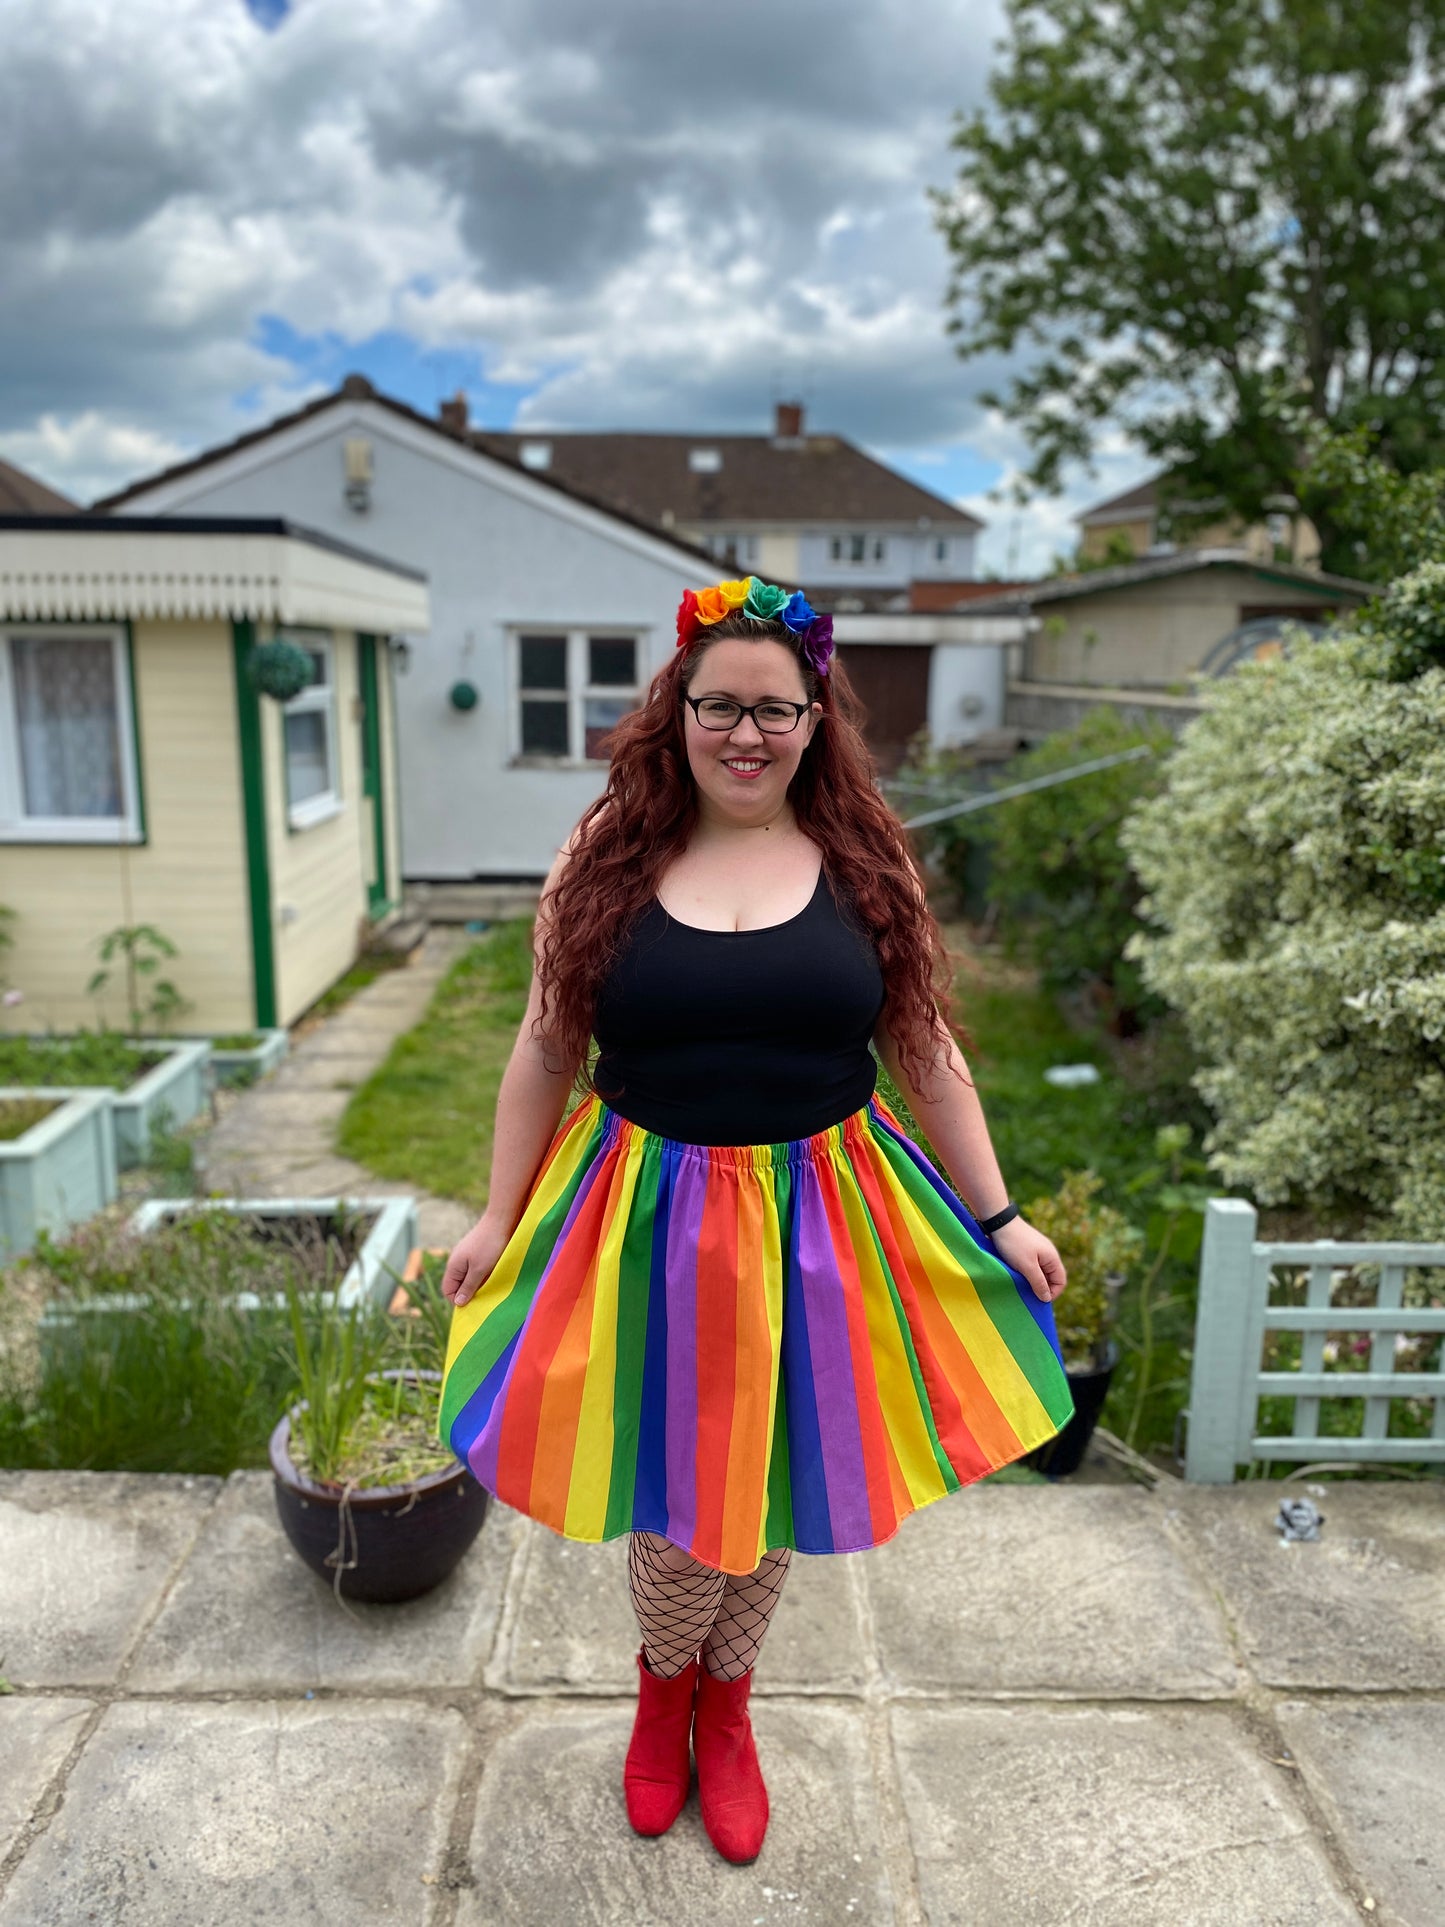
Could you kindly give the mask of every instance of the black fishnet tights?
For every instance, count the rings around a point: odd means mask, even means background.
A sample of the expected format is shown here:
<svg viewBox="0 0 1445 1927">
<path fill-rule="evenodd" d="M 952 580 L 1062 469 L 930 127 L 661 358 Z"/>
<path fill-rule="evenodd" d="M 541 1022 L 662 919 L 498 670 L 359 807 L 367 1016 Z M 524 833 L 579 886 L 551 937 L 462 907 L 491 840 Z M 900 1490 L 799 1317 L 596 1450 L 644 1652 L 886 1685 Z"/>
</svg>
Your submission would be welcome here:
<svg viewBox="0 0 1445 1927">
<path fill-rule="evenodd" d="M 790 1563 L 790 1549 L 769 1551 L 751 1575 L 730 1575 L 708 1567 L 656 1534 L 634 1531 L 629 1542 L 629 1581 L 648 1669 L 662 1678 L 677 1677 L 700 1650 L 708 1673 L 720 1679 L 735 1680 L 750 1670 L 759 1652 Z"/>
</svg>

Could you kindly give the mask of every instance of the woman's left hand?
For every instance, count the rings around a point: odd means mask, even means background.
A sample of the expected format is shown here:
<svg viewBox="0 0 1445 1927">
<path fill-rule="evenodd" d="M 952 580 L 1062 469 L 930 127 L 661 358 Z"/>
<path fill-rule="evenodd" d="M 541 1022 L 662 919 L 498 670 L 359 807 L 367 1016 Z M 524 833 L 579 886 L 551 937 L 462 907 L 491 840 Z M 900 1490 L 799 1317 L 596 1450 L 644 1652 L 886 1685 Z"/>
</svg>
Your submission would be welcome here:
<svg viewBox="0 0 1445 1927">
<path fill-rule="evenodd" d="M 993 1243 L 1000 1256 L 1023 1276 L 1039 1299 L 1050 1303 L 1065 1290 L 1067 1280 L 1066 1269 L 1053 1242 L 1019 1216 L 1013 1219 L 991 1235 Z"/>
</svg>

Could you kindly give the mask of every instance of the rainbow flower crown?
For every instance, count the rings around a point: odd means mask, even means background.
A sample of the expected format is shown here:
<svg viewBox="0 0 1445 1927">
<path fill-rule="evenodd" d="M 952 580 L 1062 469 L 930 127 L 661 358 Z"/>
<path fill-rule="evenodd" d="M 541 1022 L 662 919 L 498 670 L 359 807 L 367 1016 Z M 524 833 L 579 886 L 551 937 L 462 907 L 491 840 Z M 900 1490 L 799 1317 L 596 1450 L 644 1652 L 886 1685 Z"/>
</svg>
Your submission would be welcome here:
<svg viewBox="0 0 1445 1927">
<path fill-rule="evenodd" d="M 797 639 L 802 654 L 819 676 L 827 676 L 833 648 L 833 616 L 814 611 L 801 591 L 791 592 L 751 575 L 743 579 L 722 582 L 700 592 L 684 591 L 677 613 L 677 647 L 683 647 L 698 639 L 707 629 L 737 611 L 758 622 L 781 622 Z"/>
</svg>

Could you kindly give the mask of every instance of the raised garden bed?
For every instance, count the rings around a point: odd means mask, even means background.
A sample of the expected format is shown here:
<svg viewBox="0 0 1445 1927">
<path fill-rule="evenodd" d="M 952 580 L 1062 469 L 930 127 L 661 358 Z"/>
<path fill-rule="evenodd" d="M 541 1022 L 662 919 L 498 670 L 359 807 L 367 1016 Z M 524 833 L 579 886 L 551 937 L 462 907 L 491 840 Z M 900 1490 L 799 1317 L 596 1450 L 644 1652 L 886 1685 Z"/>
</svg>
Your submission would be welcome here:
<svg viewBox="0 0 1445 1927">
<path fill-rule="evenodd" d="M 216 1082 L 223 1085 L 251 1083 L 275 1070 L 286 1056 L 289 1048 L 289 1037 L 286 1029 L 274 1028 L 249 1034 L 254 1041 L 247 1041 L 241 1036 L 210 1039 L 210 1064 Z"/>
<path fill-rule="evenodd" d="M 315 1224 L 323 1236 L 344 1232 L 346 1222 L 369 1218 L 369 1223 L 339 1283 L 334 1300 L 342 1308 L 363 1299 L 386 1307 L 417 1239 L 416 1203 L 409 1197 L 343 1199 L 191 1200 L 155 1199 L 143 1204 L 130 1220 L 130 1229 L 142 1237 L 160 1226 L 200 1212 L 222 1212 L 252 1220 L 259 1235 L 286 1239 Z M 239 1293 L 235 1302 L 245 1310 L 260 1302 L 253 1294 Z"/>
<path fill-rule="evenodd" d="M 32 1096 L 41 1088 L 110 1086 L 114 1094 L 113 1117 L 116 1162 L 122 1170 L 146 1163 L 153 1133 L 186 1124 L 202 1112 L 209 1098 L 208 1064 L 211 1047 L 208 1040 L 123 1039 L 108 1033 L 83 1033 L 76 1035 L 0 1039 L 0 1078 L 6 1086 L 29 1086 Z"/>
<path fill-rule="evenodd" d="M 0 1135 L 0 1263 L 30 1252 L 42 1230 L 58 1237 L 114 1200 L 117 1192 L 117 1163 L 113 1116 L 114 1098 L 111 1090 L 50 1086 L 0 1086 L 0 1121 L 8 1114 L 15 1123 L 31 1119 L 16 1135 Z"/>
</svg>

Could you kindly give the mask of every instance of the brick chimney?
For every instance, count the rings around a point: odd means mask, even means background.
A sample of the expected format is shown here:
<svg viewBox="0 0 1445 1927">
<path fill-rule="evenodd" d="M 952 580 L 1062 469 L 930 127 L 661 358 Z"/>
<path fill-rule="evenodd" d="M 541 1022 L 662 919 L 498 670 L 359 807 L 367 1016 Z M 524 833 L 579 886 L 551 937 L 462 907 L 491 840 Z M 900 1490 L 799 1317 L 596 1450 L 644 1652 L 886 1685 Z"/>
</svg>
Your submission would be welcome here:
<svg viewBox="0 0 1445 1927">
<path fill-rule="evenodd" d="M 779 440 L 800 440 L 803 435 L 804 408 L 800 401 L 780 401 L 775 404 L 775 438 Z"/>
<path fill-rule="evenodd" d="M 465 393 L 459 390 L 453 398 L 442 401 L 439 406 L 439 418 L 443 426 L 449 431 L 459 436 L 465 436 L 468 430 L 469 420 L 468 402 Z"/>
</svg>

